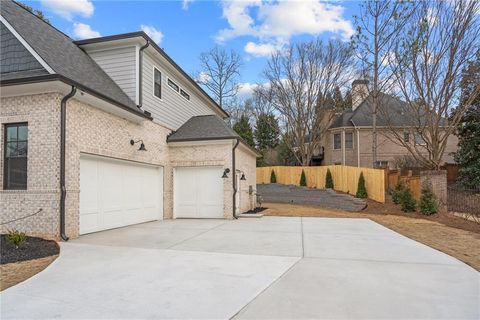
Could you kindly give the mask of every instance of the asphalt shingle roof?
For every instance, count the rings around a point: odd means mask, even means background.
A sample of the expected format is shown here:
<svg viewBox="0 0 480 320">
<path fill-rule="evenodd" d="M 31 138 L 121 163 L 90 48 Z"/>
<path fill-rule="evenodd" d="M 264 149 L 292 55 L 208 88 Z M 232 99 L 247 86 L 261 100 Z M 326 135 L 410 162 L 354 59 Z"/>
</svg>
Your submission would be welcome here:
<svg viewBox="0 0 480 320">
<path fill-rule="evenodd" d="M 418 125 L 415 119 L 411 119 L 405 111 L 406 103 L 395 97 L 382 93 L 379 97 L 379 102 L 386 112 L 377 112 L 377 126 L 384 126 L 391 125 L 394 126 L 407 126 Z M 353 111 L 350 109 L 346 110 L 336 118 L 330 128 L 349 127 L 357 126 L 358 127 L 368 127 L 373 125 L 373 117 L 372 96 L 370 95 Z"/>
<path fill-rule="evenodd" d="M 200 116 L 196 116 L 191 118 L 186 122 L 176 131 L 167 138 L 167 142 L 196 141 L 204 140 L 227 139 L 233 139 L 241 137 L 237 133 L 228 126 L 226 122 L 216 115 L 204 115 Z"/>
<path fill-rule="evenodd" d="M 74 81 L 85 87 L 97 92 L 114 101 L 138 113 L 142 112 L 136 105 L 112 79 L 96 64 L 94 60 L 74 43 L 71 38 L 62 33 L 49 24 L 38 18 L 14 2 L 1 0 L 0 13 L 8 22 L 36 52 L 57 74 Z M 18 77 L 25 77 L 25 74 L 19 74 Z"/>
</svg>

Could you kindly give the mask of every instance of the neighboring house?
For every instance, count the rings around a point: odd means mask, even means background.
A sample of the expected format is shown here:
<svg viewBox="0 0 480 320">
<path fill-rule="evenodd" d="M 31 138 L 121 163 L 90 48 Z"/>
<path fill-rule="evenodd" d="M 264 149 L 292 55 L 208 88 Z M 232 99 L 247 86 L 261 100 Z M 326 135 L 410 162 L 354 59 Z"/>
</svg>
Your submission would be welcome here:
<svg viewBox="0 0 480 320">
<path fill-rule="evenodd" d="M 373 134 L 371 97 L 368 88 L 368 80 L 355 80 L 352 85 L 352 108 L 344 111 L 333 122 L 323 142 L 323 165 L 339 164 L 352 166 L 373 167 L 372 146 L 372 138 Z M 381 94 L 380 98 L 382 105 L 388 107 L 388 117 L 377 114 L 377 160 L 376 167 L 386 167 L 395 168 L 397 160 L 410 154 L 407 149 L 390 138 L 392 128 L 398 128 L 400 136 L 404 138 L 406 143 L 418 144 L 420 148 L 423 141 L 421 137 L 415 134 L 414 119 L 409 119 L 401 109 L 406 104 L 398 99 L 389 95 Z M 456 136 L 452 135 L 448 138 L 447 145 L 442 162 L 454 162 L 452 153 L 456 151 L 458 141 Z"/>
<path fill-rule="evenodd" d="M 257 152 L 246 145 L 224 121 L 228 116 L 178 65 L 143 32 L 124 34 L 76 42 L 13 2 L 1 1 L 1 98 L 0 121 L 1 130 L 0 211 L 1 232 L 15 228 L 30 234 L 53 238 L 77 237 L 82 234 L 154 220 L 177 218 L 230 218 L 255 206 L 256 164 Z"/>
</svg>

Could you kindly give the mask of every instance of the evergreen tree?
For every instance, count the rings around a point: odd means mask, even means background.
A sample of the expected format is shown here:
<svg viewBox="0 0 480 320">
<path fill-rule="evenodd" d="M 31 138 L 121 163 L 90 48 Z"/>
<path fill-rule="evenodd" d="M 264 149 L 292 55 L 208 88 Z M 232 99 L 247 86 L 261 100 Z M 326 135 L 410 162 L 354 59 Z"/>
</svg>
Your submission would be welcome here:
<svg viewBox="0 0 480 320">
<path fill-rule="evenodd" d="M 279 133 L 279 129 L 278 122 L 274 115 L 269 113 L 262 113 L 258 116 L 254 134 L 258 149 L 262 151 L 269 149 L 274 148 L 278 145 Z"/>
<path fill-rule="evenodd" d="M 352 101 L 351 90 L 348 90 L 345 94 L 343 99 L 344 105 L 343 104 L 343 109 L 351 109 L 352 107 Z"/>
<path fill-rule="evenodd" d="M 276 183 L 277 182 L 276 175 L 273 169 L 271 172 L 270 182 L 272 183 Z"/>
<path fill-rule="evenodd" d="M 306 177 L 304 170 L 302 170 L 300 180 L 300 186 L 307 186 Z"/>
<path fill-rule="evenodd" d="M 364 176 L 362 171 L 361 173 L 358 181 L 356 196 L 358 198 L 367 198 L 368 196 L 367 190 L 366 189 Z"/>
<path fill-rule="evenodd" d="M 462 123 L 459 127 L 457 134 L 459 138 L 458 150 L 455 156 L 455 161 L 460 165 L 459 174 L 459 182 L 467 188 L 480 188 L 480 94 L 478 94 L 472 103 L 468 107 L 462 118 Z M 480 51 L 478 51 L 476 60 L 470 64 L 463 74 L 462 85 L 462 96 L 466 97 L 469 96 L 480 82 Z"/>
<path fill-rule="evenodd" d="M 423 186 L 421 192 L 421 196 L 419 204 L 419 209 L 422 214 L 426 215 L 430 215 L 437 212 L 438 210 L 438 203 L 435 194 L 434 194 L 429 186 Z"/>
<path fill-rule="evenodd" d="M 332 175 L 330 169 L 327 169 L 326 178 L 325 188 L 329 189 L 333 189 L 334 188 L 334 184 Z"/>
<path fill-rule="evenodd" d="M 242 115 L 239 120 L 239 121 L 234 124 L 233 126 L 233 130 L 242 138 L 246 141 L 246 143 L 252 147 L 255 147 L 255 143 L 254 143 L 252 127 L 250 125 L 248 117 L 246 115 Z"/>
<path fill-rule="evenodd" d="M 337 86 L 336 86 L 333 91 L 332 98 L 334 105 L 335 109 L 339 111 L 343 110 L 345 105 L 344 99 L 339 87 Z"/>
</svg>

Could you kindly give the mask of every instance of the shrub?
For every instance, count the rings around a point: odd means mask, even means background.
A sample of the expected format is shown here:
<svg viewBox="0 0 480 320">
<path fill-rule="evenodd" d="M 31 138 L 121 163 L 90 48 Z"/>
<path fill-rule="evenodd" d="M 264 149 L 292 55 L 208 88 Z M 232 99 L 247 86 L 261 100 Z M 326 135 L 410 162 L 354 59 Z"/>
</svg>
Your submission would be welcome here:
<svg viewBox="0 0 480 320">
<path fill-rule="evenodd" d="M 326 177 L 325 188 L 333 189 L 334 188 L 334 184 L 332 175 L 330 169 L 327 169 Z"/>
<path fill-rule="evenodd" d="M 276 183 L 277 181 L 276 176 L 274 170 L 272 170 L 271 173 L 270 182 L 272 183 Z"/>
<path fill-rule="evenodd" d="M 359 177 L 357 188 L 356 197 L 359 198 L 367 198 L 368 196 L 367 190 L 366 189 L 364 176 L 362 171 Z"/>
<path fill-rule="evenodd" d="M 301 174 L 300 181 L 300 186 L 307 186 L 306 177 L 304 170 L 303 169 Z"/>
<path fill-rule="evenodd" d="M 403 182 L 399 181 L 398 182 L 395 187 L 395 188 L 392 192 L 392 200 L 395 204 L 399 204 L 400 202 L 400 198 L 405 189 L 407 188 Z"/>
<path fill-rule="evenodd" d="M 429 186 L 423 186 L 421 192 L 421 196 L 419 204 L 419 209 L 422 214 L 426 215 L 430 215 L 436 213 L 438 210 L 438 203 L 435 194 L 434 194 Z"/>
<path fill-rule="evenodd" d="M 17 230 L 13 229 L 14 230 L 9 230 L 6 236 L 6 240 L 17 248 L 21 245 L 26 241 L 26 234 Z"/>
<path fill-rule="evenodd" d="M 401 210 L 405 212 L 414 212 L 416 208 L 416 202 L 410 190 L 411 189 L 406 188 L 400 193 L 399 197 L 399 201 L 401 206 Z"/>
</svg>

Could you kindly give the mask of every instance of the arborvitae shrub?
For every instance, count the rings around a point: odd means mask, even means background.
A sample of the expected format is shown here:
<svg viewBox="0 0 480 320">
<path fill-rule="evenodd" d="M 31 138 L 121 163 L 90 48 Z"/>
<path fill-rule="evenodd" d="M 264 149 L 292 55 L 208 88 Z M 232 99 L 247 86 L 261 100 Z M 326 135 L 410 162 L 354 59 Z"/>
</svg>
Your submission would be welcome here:
<svg viewBox="0 0 480 320">
<path fill-rule="evenodd" d="M 333 189 L 334 188 L 334 184 L 332 175 L 330 169 L 327 169 L 326 177 L 325 188 Z"/>
<path fill-rule="evenodd" d="M 401 195 L 406 188 L 405 184 L 403 182 L 399 181 L 398 181 L 396 185 L 394 190 L 392 192 L 392 200 L 395 204 L 399 204 Z"/>
<path fill-rule="evenodd" d="M 361 173 L 358 181 L 356 196 L 358 198 L 367 198 L 368 196 L 367 190 L 366 189 L 364 176 L 362 171 Z"/>
<path fill-rule="evenodd" d="M 272 170 L 271 173 L 270 182 L 272 183 L 276 183 L 277 181 L 276 176 L 274 170 Z"/>
<path fill-rule="evenodd" d="M 400 193 L 399 200 L 401 206 L 401 210 L 405 212 L 414 212 L 416 208 L 416 202 L 410 190 L 411 189 L 406 188 Z"/>
<path fill-rule="evenodd" d="M 300 186 L 307 186 L 306 177 L 304 170 L 303 169 L 301 174 L 300 181 Z"/>
<path fill-rule="evenodd" d="M 438 203 L 435 194 L 434 194 L 429 186 L 423 186 L 421 192 L 421 196 L 419 204 L 419 209 L 422 214 L 426 215 L 430 215 L 436 213 L 438 210 Z"/>
</svg>

